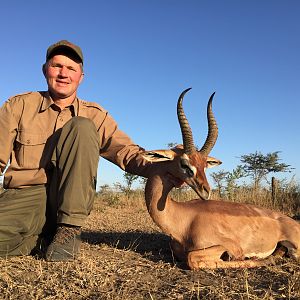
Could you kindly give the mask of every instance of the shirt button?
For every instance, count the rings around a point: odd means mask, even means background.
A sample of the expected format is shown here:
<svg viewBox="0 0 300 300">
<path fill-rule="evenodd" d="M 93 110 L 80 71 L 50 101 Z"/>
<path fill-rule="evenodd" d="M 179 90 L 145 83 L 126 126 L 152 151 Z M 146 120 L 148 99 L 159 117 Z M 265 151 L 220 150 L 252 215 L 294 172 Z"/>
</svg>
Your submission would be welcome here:
<svg viewBox="0 0 300 300">
<path fill-rule="evenodd" d="M 29 144 L 30 144 L 30 140 L 27 140 L 26 143 Z"/>
</svg>

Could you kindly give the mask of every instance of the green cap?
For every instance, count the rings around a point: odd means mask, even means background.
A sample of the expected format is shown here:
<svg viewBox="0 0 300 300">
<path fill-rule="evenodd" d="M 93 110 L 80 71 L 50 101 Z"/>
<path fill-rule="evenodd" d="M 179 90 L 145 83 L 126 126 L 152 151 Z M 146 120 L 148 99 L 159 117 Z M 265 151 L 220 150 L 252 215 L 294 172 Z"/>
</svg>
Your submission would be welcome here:
<svg viewBox="0 0 300 300">
<path fill-rule="evenodd" d="M 62 40 L 50 46 L 49 47 L 47 50 L 46 57 L 46 61 L 47 61 L 56 53 L 54 52 L 66 50 L 67 51 L 71 51 L 76 54 L 83 64 L 83 55 L 82 51 L 80 47 L 66 40 Z"/>
</svg>

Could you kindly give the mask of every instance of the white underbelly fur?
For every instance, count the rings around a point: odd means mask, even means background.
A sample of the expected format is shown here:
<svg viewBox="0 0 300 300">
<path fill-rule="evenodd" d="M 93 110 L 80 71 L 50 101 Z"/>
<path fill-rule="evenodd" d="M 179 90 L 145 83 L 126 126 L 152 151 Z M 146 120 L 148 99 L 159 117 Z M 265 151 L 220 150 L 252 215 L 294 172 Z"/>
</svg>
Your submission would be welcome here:
<svg viewBox="0 0 300 300">
<path fill-rule="evenodd" d="M 247 253 L 246 252 L 245 257 L 250 258 L 254 257 L 259 259 L 263 259 L 271 255 L 275 250 L 277 245 L 273 248 L 273 249 L 267 252 L 259 252 L 255 253 L 255 252 L 251 253 Z"/>
</svg>

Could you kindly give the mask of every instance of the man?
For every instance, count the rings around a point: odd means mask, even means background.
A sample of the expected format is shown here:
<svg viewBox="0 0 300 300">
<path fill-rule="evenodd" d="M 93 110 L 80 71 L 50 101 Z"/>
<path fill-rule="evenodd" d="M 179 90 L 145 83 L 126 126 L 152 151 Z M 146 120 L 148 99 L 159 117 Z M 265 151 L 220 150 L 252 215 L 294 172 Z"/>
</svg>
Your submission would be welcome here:
<svg viewBox="0 0 300 300">
<path fill-rule="evenodd" d="M 77 98 L 77 89 L 84 77 L 83 66 L 83 55 L 80 47 L 63 39 L 50 46 L 47 51 L 43 71 L 48 87 L 47 92 L 32 92 L 12 97 L 0 108 L 0 166 L 1 176 L 4 172 L 4 193 L 0 195 L 0 256 L 29 255 L 47 241 L 51 242 L 45 256 L 48 261 L 64 261 L 74 259 L 80 250 L 80 237 L 81 229 L 92 208 L 95 192 L 97 168 L 99 155 L 112 162 L 128 172 L 148 177 L 152 166 L 139 155 L 144 150 L 133 143 L 127 135 L 119 130 L 113 118 L 98 104 L 85 101 Z"/>
</svg>

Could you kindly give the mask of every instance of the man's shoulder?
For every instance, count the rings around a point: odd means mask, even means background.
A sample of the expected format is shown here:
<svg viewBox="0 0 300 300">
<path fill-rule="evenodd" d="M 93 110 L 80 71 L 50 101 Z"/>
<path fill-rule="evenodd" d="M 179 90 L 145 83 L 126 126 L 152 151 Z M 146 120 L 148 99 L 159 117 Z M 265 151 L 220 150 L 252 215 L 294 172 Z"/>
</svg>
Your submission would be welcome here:
<svg viewBox="0 0 300 300">
<path fill-rule="evenodd" d="M 18 94 L 17 94 L 13 96 L 8 99 L 9 102 L 13 102 L 26 101 L 28 99 L 34 99 L 32 98 L 38 99 L 42 98 L 42 93 L 44 92 L 38 92 L 28 91 L 30 92 L 26 92 Z"/>
<path fill-rule="evenodd" d="M 106 113 L 107 111 L 101 106 L 97 103 L 95 102 L 88 101 L 81 99 L 79 99 L 80 104 L 84 107 L 87 107 L 88 108 L 100 110 L 102 112 Z"/>
</svg>

